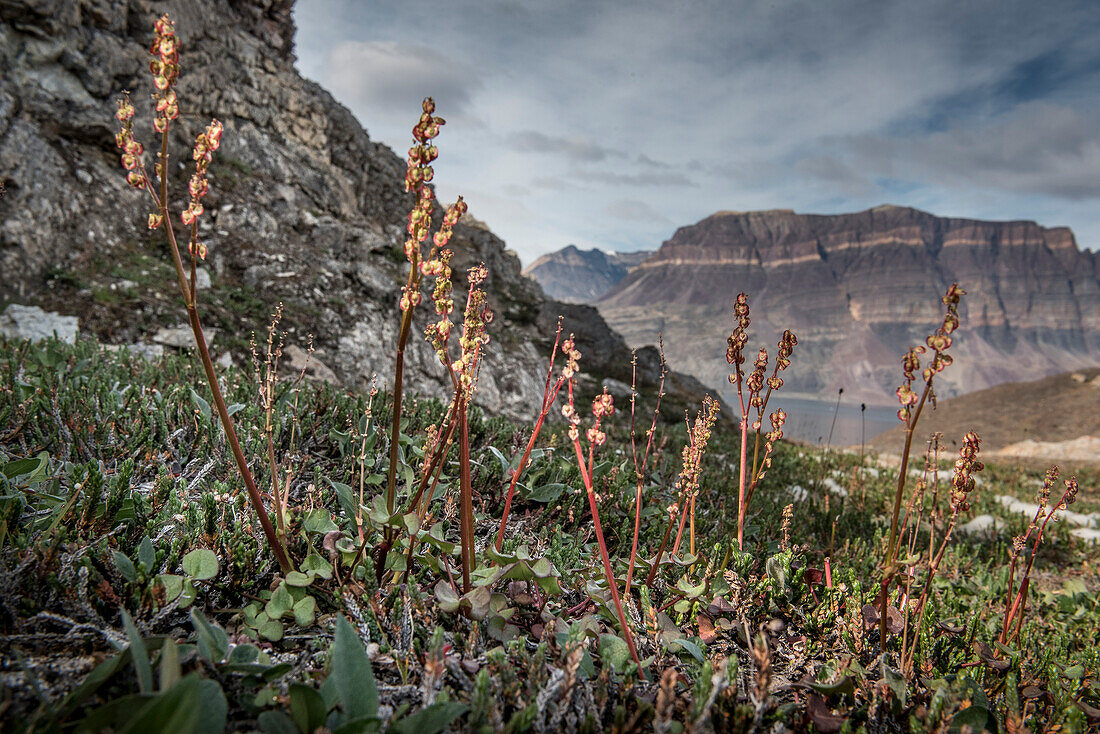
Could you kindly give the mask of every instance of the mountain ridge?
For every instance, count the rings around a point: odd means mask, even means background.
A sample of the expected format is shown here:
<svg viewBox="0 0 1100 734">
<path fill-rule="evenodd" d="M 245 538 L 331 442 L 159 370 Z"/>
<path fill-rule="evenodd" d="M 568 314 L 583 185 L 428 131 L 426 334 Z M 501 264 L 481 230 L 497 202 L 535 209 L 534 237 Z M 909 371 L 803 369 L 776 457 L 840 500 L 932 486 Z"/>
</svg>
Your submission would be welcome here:
<svg viewBox="0 0 1100 734">
<path fill-rule="evenodd" d="M 1080 249 L 1069 227 L 1044 227 L 1030 220 L 999 222 L 936 215 L 910 207 L 883 205 L 849 214 L 800 214 L 788 209 L 747 212 L 721 211 L 679 229 L 654 253 L 593 301 L 605 318 L 633 344 L 662 332 L 670 364 L 717 388 L 726 381 L 724 350 L 733 293 L 748 291 L 753 309 L 753 343 L 772 344 L 783 328 L 793 328 L 800 340 L 786 389 L 806 397 L 827 397 L 843 386 L 848 397 L 887 406 L 900 376 L 899 358 L 909 344 L 920 343 L 941 319 L 940 297 L 953 280 L 970 293 L 963 299 L 961 328 L 955 351 L 958 363 L 938 380 L 944 396 L 1100 364 L 1100 256 Z"/>
</svg>

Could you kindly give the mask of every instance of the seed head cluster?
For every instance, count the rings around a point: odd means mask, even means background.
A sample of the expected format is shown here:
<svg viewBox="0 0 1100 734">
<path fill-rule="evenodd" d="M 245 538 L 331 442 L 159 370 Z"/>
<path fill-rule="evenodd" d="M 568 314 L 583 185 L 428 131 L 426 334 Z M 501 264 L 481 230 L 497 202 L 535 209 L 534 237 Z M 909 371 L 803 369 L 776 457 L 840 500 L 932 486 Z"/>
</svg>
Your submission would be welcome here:
<svg viewBox="0 0 1100 734">
<path fill-rule="evenodd" d="M 975 488 L 974 474 L 983 470 L 984 466 L 982 462 L 978 460 L 980 449 L 980 437 L 973 431 L 969 431 L 964 437 L 963 445 L 959 453 L 959 457 L 956 461 L 952 481 L 952 495 L 951 504 L 954 512 L 964 512 L 969 510 L 968 494 Z"/>
<path fill-rule="evenodd" d="M 708 394 L 703 401 L 702 407 L 688 433 L 688 442 L 682 450 L 682 466 L 677 485 L 680 491 L 680 496 L 687 501 L 698 493 L 702 459 L 720 408 L 718 401 Z"/>
<path fill-rule="evenodd" d="M 408 311 L 418 305 L 421 299 L 419 285 L 421 274 L 420 268 L 421 246 L 428 238 L 432 220 L 434 193 L 428 183 L 435 177 L 431 164 L 438 156 L 438 148 L 431 142 L 439 133 L 440 127 L 445 124 L 444 118 L 433 116 L 435 108 L 434 100 L 429 97 L 423 100 L 421 116 L 412 130 L 414 144 L 408 152 L 405 186 L 406 191 L 416 194 L 416 201 L 408 216 L 405 254 L 411 265 L 416 271 L 411 283 L 403 287 L 399 305 L 402 311 Z M 443 227 L 433 240 L 433 253 L 428 260 L 434 263 L 438 258 L 433 256 L 444 247 L 451 235 L 451 229 L 465 210 L 465 205 L 461 198 L 447 212 Z M 439 266 L 431 264 L 432 271 Z"/>
<path fill-rule="evenodd" d="M 919 370 L 929 393 L 934 401 L 935 397 L 931 390 L 931 386 L 934 376 L 953 363 L 953 357 L 947 353 L 953 342 L 951 335 L 959 326 L 958 305 L 962 296 L 967 294 L 954 282 L 941 299 L 947 310 L 939 328 L 925 339 L 925 345 L 912 346 L 903 357 L 902 362 L 904 381 L 902 385 L 897 388 L 896 393 L 902 406 L 897 413 L 899 420 L 906 422 L 910 419 L 913 406 L 920 402 L 920 394 L 912 388 Z M 920 355 L 928 350 L 932 350 L 932 356 L 928 366 L 921 370 Z"/>
</svg>

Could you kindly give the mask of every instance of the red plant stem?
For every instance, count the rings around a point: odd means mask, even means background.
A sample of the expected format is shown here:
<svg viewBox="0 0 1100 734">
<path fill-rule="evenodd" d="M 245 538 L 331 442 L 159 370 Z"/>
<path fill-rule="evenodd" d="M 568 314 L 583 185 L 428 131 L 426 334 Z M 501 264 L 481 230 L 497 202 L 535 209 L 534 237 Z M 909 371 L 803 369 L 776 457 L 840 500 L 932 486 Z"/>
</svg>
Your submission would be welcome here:
<svg viewBox="0 0 1100 734">
<path fill-rule="evenodd" d="M 578 464 L 586 490 L 592 516 L 595 531 L 608 584 L 624 636 L 633 659 L 638 668 L 639 678 L 644 681 L 646 679 L 634 642 L 632 634 L 625 618 L 602 530 L 598 507 L 590 475 L 586 470 L 582 449 L 578 437 L 573 441 Z"/>
<path fill-rule="evenodd" d="M 293 570 L 293 566 L 268 516 L 259 491 L 242 450 L 217 379 L 199 318 L 196 303 L 188 283 L 168 209 L 167 174 L 167 155 L 168 135 L 167 130 L 162 136 L 159 171 L 160 185 L 159 198 L 152 188 L 148 177 L 143 173 L 146 185 L 157 204 L 160 213 L 190 324 L 209 387 L 224 431 L 253 507 L 271 549 L 283 573 Z"/>
<path fill-rule="evenodd" d="M 902 455 L 897 487 L 894 500 L 890 535 L 887 553 L 884 559 L 884 572 L 881 588 L 880 619 L 880 646 L 885 647 L 887 630 L 886 619 L 889 586 L 895 572 L 894 563 L 896 557 L 900 511 L 907 475 L 909 457 L 915 428 L 932 387 L 932 378 L 928 378 L 917 407 L 906 426 L 906 436 Z M 938 350 L 933 358 L 933 364 L 939 354 Z"/>
<path fill-rule="evenodd" d="M 516 486 L 520 477 L 525 469 L 544 421 L 562 386 L 564 378 L 560 378 L 551 390 L 551 384 L 555 358 L 559 347 L 562 325 L 559 318 L 554 346 L 552 350 L 545 384 L 541 410 L 524 453 L 512 477 L 506 497 L 498 534 L 494 547 L 499 552 L 502 546 L 503 538 L 513 499 Z"/>
<path fill-rule="evenodd" d="M 924 612 L 927 600 L 933 581 L 946 550 L 949 539 L 955 526 L 957 513 L 953 513 L 943 538 L 938 552 L 930 564 L 926 581 L 917 605 L 918 615 L 912 646 L 908 653 L 908 661 L 909 673 L 911 670 L 919 638 L 919 632 L 923 623 Z M 903 638 L 901 660 L 904 673 L 906 665 L 906 646 Z M 904 633 L 908 632 L 907 625 Z"/>
<path fill-rule="evenodd" d="M 660 565 L 660 562 L 668 543 L 675 520 L 675 515 L 671 515 L 654 561 L 647 575 L 645 582 L 645 586 L 651 586 L 655 580 L 657 571 Z"/>
<path fill-rule="evenodd" d="M 526 466 L 548 411 L 544 409 L 538 418 L 524 452 L 518 465 L 512 476 L 506 497 L 498 533 L 494 546 L 497 551 L 501 549 L 516 486 L 520 477 Z"/>
<path fill-rule="evenodd" d="M 672 557 L 678 555 L 680 545 L 682 537 L 688 517 L 689 513 L 686 506 L 691 502 L 691 498 L 685 496 L 684 501 L 685 506 L 684 511 L 681 515 L 680 523 L 671 553 Z"/>
<path fill-rule="evenodd" d="M 636 480 L 635 512 L 633 538 L 631 550 L 624 587 L 624 596 L 630 600 L 630 590 L 636 557 L 640 531 L 640 517 L 644 471 L 639 465 L 637 447 L 635 423 L 636 417 L 637 355 L 636 350 L 632 353 L 631 414 L 630 431 L 632 458 L 635 470 Z M 649 445 L 652 445 L 652 430 L 649 435 Z M 648 446 L 647 453 L 643 460 L 643 465 L 648 456 Z M 660 398 L 660 390 L 658 396 L 658 406 Z"/>
<path fill-rule="evenodd" d="M 436 451 L 423 475 L 416 491 L 407 504 L 405 508 L 406 513 L 410 512 L 417 508 L 432 476 L 436 473 L 436 469 L 441 466 L 449 449 L 454 431 L 457 427 L 456 414 L 458 406 L 457 400 L 452 406 L 450 414 L 447 419 L 444 430 L 436 447 Z"/>
<path fill-rule="evenodd" d="M 1022 598 L 1021 605 L 1017 619 L 1016 628 L 1009 642 L 1016 641 L 1019 637 L 1025 617 L 1028 592 L 1029 592 L 1030 578 L 1026 576 L 1021 585 Z"/>
<path fill-rule="evenodd" d="M 385 497 L 387 512 L 394 513 L 396 494 L 396 476 L 398 459 L 402 405 L 404 353 L 412 321 L 412 306 L 403 312 L 398 339 L 398 346 L 395 360 L 394 379 L 392 390 L 393 410 L 390 438 L 389 464 L 387 474 L 387 485 Z M 407 284 L 410 293 L 416 287 L 415 276 L 418 256 L 414 253 Z"/>
<path fill-rule="evenodd" d="M 464 397 L 458 409 L 460 464 L 460 526 L 461 546 L 463 593 L 468 593 L 471 589 L 470 576 L 475 566 L 474 541 L 474 518 L 470 469 L 469 437 L 466 405 Z"/>
<path fill-rule="evenodd" d="M 1003 623 L 1002 633 L 999 637 L 999 641 L 1003 644 L 1006 642 L 1011 619 L 1009 612 L 1013 600 L 1012 592 L 1014 581 L 1014 577 L 1019 554 L 1018 552 L 1013 552 L 1011 560 L 1009 577 L 1006 591 L 1005 608 L 1005 617 Z M 1026 533 L 1025 533 L 1022 547 L 1026 547 L 1026 543 L 1031 533 L 1037 526 L 1038 521 L 1043 512 L 1041 504 Z"/>
<path fill-rule="evenodd" d="M 739 550 L 743 550 L 743 530 L 746 514 L 745 497 L 745 478 L 747 454 L 748 420 L 744 407 L 742 407 L 741 430 L 741 439 L 739 481 L 738 536 L 737 535 Z"/>
<path fill-rule="evenodd" d="M 1026 599 L 1029 588 L 1030 575 L 1046 526 L 1049 521 L 1063 505 L 1068 495 L 1068 491 L 1052 508 L 1045 517 L 1033 545 L 1032 551 L 1025 569 L 1022 581 L 1011 609 L 1006 612 L 1006 621 L 1004 625 L 1004 635 L 1011 626 L 1011 622 L 1019 612 L 1020 618 L 1013 638 L 1019 635 L 1020 629 L 1022 624 L 1023 606 L 1026 606 Z"/>
</svg>

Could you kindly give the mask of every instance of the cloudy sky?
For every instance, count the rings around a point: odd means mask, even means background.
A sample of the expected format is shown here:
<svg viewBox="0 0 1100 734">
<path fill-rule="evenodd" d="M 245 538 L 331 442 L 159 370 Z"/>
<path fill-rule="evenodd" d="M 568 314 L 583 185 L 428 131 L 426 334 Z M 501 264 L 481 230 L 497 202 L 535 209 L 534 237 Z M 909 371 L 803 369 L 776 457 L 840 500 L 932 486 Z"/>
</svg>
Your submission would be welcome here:
<svg viewBox="0 0 1100 734">
<path fill-rule="evenodd" d="M 1084 247 L 1100 247 L 1100 7 L 1092 0 L 979 0 L 635 1 L 557 0 L 553 2 L 298 0 L 295 11 L 299 68 L 352 110 L 372 136 L 405 155 L 421 97 L 433 95 L 447 123 L 440 137 L 436 181 L 445 201 L 463 193 L 474 216 L 486 221 L 526 262 L 567 244 L 621 250 L 655 248 L 675 230 L 719 210 L 784 208 L 821 213 L 856 211 L 883 203 L 913 206 L 943 215 L 996 219 L 1033 219 L 1045 225 L 1070 225 Z"/>
</svg>

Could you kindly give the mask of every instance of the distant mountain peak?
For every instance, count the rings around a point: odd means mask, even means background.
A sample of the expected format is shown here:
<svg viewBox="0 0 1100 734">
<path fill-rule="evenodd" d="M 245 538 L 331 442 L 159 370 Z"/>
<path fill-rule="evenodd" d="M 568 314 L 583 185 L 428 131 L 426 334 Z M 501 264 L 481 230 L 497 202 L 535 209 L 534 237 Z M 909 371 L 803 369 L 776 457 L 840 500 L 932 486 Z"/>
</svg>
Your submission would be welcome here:
<svg viewBox="0 0 1100 734">
<path fill-rule="evenodd" d="M 624 253 L 603 251 L 597 248 L 582 250 L 573 243 L 560 250 L 541 256 L 522 272 L 538 282 L 549 296 L 562 301 L 576 303 L 591 303 L 608 291 L 634 268 L 651 255 L 653 251 L 643 251 Z"/>
</svg>

